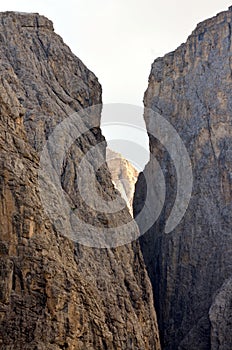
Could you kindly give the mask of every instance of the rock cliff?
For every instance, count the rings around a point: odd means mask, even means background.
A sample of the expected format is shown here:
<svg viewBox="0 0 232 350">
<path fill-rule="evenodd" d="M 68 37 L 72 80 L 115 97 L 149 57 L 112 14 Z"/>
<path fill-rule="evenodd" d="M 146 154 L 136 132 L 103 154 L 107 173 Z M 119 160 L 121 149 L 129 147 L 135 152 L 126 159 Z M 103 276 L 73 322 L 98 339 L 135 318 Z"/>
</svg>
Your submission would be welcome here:
<svg viewBox="0 0 232 350">
<path fill-rule="evenodd" d="M 115 152 L 108 148 L 107 149 L 106 156 L 107 164 L 109 168 L 112 178 L 112 180 L 115 186 L 120 193 L 123 198 L 126 202 L 130 212 L 133 216 L 133 200 L 135 185 L 138 176 L 138 172 L 134 166 L 126 159 L 120 154 Z"/>
<path fill-rule="evenodd" d="M 141 239 L 141 245 L 144 257 L 153 286 L 157 315 L 161 338 L 161 345 L 164 350 L 204 350 L 213 349 L 228 350 L 232 348 L 231 325 L 232 311 L 231 307 L 232 245 L 231 219 L 232 207 L 232 48 L 232 11 L 225 11 L 213 18 L 200 23 L 189 37 L 186 43 L 181 45 L 177 50 L 155 60 L 152 66 L 148 87 L 144 98 L 145 108 L 145 119 L 149 133 L 151 153 L 159 162 L 166 180 L 166 201 L 160 217 L 150 230 Z M 165 233 L 165 225 L 174 204 L 179 183 L 177 178 L 176 165 L 160 141 L 151 136 L 157 125 L 152 122 L 149 108 L 158 113 L 175 128 L 183 141 L 191 159 L 193 176 L 193 188 L 190 202 L 184 217 L 176 228 L 169 233 Z M 137 181 L 134 205 L 135 216 L 140 210 L 147 191 L 156 183 L 157 169 L 151 160 Z M 147 211 L 147 216 L 152 215 L 151 207 Z M 149 183 L 144 182 L 147 176 Z M 155 200 L 160 200 L 158 195 Z"/>
<path fill-rule="evenodd" d="M 73 350 L 120 349 L 160 349 L 158 333 L 151 286 L 145 268 L 139 245 L 135 243 L 116 248 L 98 249 L 84 246 L 68 238 L 65 232 L 64 220 L 61 232 L 56 224 L 51 221 L 42 203 L 38 183 L 38 174 L 40 166 L 40 156 L 46 141 L 56 126 L 70 115 L 85 108 L 101 103 L 101 87 L 97 79 L 73 53 L 54 32 L 52 23 L 44 17 L 37 14 L 25 14 L 8 12 L 0 14 L 0 169 L 0 273 L 1 277 L 0 302 L 0 349 L 7 350 L 13 349 L 48 350 L 68 349 Z M 66 155 L 59 178 L 63 192 L 83 222 L 100 227 L 115 227 L 132 220 L 126 208 L 112 215 L 92 210 L 86 205 L 78 192 L 77 183 L 86 180 L 77 176 L 78 165 L 89 149 L 101 143 L 100 151 L 96 154 L 104 160 L 105 154 L 105 142 L 99 128 L 101 107 L 96 109 L 94 116 L 94 127 L 74 141 Z M 107 167 L 104 163 L 99 169 L 94 169 L 96 157 L 89 158 L 88 166 L 96 175 L 96 186 L 100 195 L 107 200 L 114 199 L 116 192 L 112 185 Z M 64 141 L 62 136 L 55 146 L 59 147 Z M 52 182 L 47 192 L 53 191 Z M 85 184 L 87 193 L 90 188 Z"/>
</svg>

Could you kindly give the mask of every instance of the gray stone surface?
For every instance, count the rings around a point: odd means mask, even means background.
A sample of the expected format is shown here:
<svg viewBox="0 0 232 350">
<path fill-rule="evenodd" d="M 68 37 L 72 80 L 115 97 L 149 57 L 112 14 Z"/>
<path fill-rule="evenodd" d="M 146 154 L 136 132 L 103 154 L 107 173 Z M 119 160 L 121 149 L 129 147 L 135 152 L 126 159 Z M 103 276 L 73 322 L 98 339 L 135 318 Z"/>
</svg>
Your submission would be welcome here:
<svg viewBox="0 0 232 350">
<path fill-rule="evenodd" d="M 217 291 L 210 310 L 209 315 L 211 324 L 211 328 L 212 350 L 230 350 L 232 342 L 232 331 L 231 333 L 232 327 L 232 277 L 223 284 L 221 288 Z"/>
<path fill-rule="evenodd" d="M 0 350 L 49 350 L 68 349 L 73 350 L 120 349 L 160 349 L 158 333 L 151 286 L 145 268 L 139 245 L 136 243 L 113 249 L 98 249 L 84 247 L 71 241 L 50 222 L 40 201 L 38 181 L 39 157 L 46 140 L 57 124 L 71 114 L 86 107 L 101 103 L 101 87 L 93 73 L 89 71 L 81 61 L 75 57 L 59 36 L 54 33 L 52 23 L 47 19 L 36 14 L 24 14 L 9 12 L 0 14 L 0 277 Z M 76 174 L 78 164 L 90 147 L 102 142 L 101 151 L 97 154 L 104 159 L 105 153 L 105 142 L 99 127 L 101 109 L 93 116 L 96 127 L 75 141 L 65 159 L 60 177 L 62 187 L 69 201 L 79 213 L 81 220 L 102 227 L 115 227 L 131 220 L 127 207 L 114 215 L 104 214 L 89 209 L 78 194 Z M 98 171 L 96 185 L 101 196 L 112 201 L 116 193 L 112 185 L 107 167 L 103 165 Z M 96 159 L 91 158 L 88 166 L 94 168 Z"/>
<path fill-rule="evenodd" d="M 226 11 L 213 18 L 200 23 L 189 37 L 186 43 L 181 45 L 176 51 L 154 61 L 149 79 L 149 85 L 144 98 L 145 106 L 161 114 L 176 129 L 183 141 L 191 158 L 194 181 L 192 195 L 188 209 L 180 224 L 170 233 L 166 234 L 164 228 L 175 200 L 177 184 L 175 165 L 167 152 L 160 142 L 150 136 L 150 147 L 152 155 L 159 161 L 166 179 L 166 201 L 158 222 L 141 238 L 141 245 L 144 257 L 153 286 L 157 314 L 163 350 L 189 350 L 232 349 L 231 335 L 231 288 L 224 284 L 232 275 L 232 155 L 232 48 L 231 41 L 232 11 Z M 151 161 L 138 179 L 134 203 L 135 215 L 141 210 L 147 190 L 156 184 L 156 170 Z M 145 121 L 149 129 L 149 115 L 145 110 Z M 149 183 L 145 183 L 144 174 L 148 175 Z M 147 215 L 152 215 L 152 208 L 148 208 Z M 158 197 L 154 200 L 159 201 Z"/>
</svg>

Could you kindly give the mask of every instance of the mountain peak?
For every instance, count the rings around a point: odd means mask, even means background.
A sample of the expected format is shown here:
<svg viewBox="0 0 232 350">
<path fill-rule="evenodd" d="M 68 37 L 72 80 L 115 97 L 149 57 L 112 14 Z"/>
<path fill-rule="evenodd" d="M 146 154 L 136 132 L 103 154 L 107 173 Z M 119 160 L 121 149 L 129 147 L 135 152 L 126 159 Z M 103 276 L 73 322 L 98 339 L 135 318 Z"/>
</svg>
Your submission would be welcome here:
<svg viewBox="0 0 232 350">
<path fill-rule="evenodd" d="M 48 29 L 54 31 L 53 23 L 49 19 L 44 16 L 39 14 L 40 13 L 31 13 L 12 11 L 8 11 L 6 12 L 0 12 L 0 26 L 12 26 L 32 28 L 39 28 Z"/>
</svg>

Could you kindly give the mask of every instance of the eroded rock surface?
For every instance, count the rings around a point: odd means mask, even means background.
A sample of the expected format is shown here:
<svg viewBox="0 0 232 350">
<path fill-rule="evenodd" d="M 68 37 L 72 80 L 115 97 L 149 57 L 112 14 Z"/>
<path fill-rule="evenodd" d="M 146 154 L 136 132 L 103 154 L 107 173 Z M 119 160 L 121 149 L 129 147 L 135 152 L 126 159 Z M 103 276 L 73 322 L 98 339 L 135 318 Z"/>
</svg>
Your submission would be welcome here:
<svg viewBox="0 0 232 350">
<path fill-rule="evenodd" d="M 130 211 L 131 215 L 133 215 L 133 199 L 136 180 L 137 182 L 138 173 L 137 169 L 126 159 L 120 154 L 111 150 L 111 149 L 107 148 L 106 155 L 107 164 L 109 168 L 112 178 L 113 183 L 117 189 L 121 194 L 122 198 L 125 200 Z"/>
<path fill-rule="evenodd" d="M 200 23 L 185 44 L 181 45 L 176 51 L 154 61 L 149 79 L 149 85 L 145 95 L 145 106 L 160 114 L 164 118 L 175 128 L 183 141 L 191 158 L 193 175 L 193 192 L 188 209 L 179 225 L 170 233 L 165 234 L 165 225 L 175 200 L 178 181 L 176 177 L 175 164 L 159 141 L 150 135 L 150 147 L 152 154 L 160 162 L 166 181 L 166 202 L 158 221 L 141 240 L 142 250 L 153 286 L 161 338 L 164 350 L 190 350 L 231 349 L 231 287 L 225 283 L 232 275 L 232 234 L 231 230 L 232 196 L 232 83 L 231 75 L 232 69 L 232 37 L 231 33 L 232 19 L 232 11 L 226 11 L 213 18 Z M 156 168 L 151 161 L 140 176 L 137 184 L 134 205 L 135 215 L 141 209 L 146 193 L 156 182 Z M 152 124 L 148 111 L 144 111 L 148 131 Z M 145 184 L 143 175 L 148 175 L 149 183 Z M 152 208 L 148 208 L 147 215 L 152 215 Z M 159 201 L 160 197 L 154 198 Z"/>
<path fill-rule="evenodd" d="M 228 279 L 216 293 L 214 300 L 210 309 L 209 315 L 211 324 L 211 328 L 212 350 L 228 350 L 231 348 L 232 340 L 232 331 L 231 333 L 232 326 L 232 278 Z"/>
<path fill-rule="evenodd" d="M 83 246 L 70 240 L 65 234 L 65 225 L 63 233 L 49 219 L 41 203 L 38 185 L 38 175 L 40 155 L 47 138 L 58 124 L 70 115 L 87 107 L 101 103 L 101 87 L 93 73 L 89 71 L 79 59 L 75 57 L 59 36 L 54 33 L 52 23 L 47 19 L 37 14 L 25 14 L 9 12 L 0 14 L 0 197 L 0 273 L 1 277 L 0 304 L 0 348 L 4 350 L 46 350 L 71 349 L 75 350 L 118 349 L 160 349 L 158 332 L 151 288 L 139 247 L 136 243 L 113 249 L 99 249 Z M 116 214 L 110 215 L 88 208 L 78 192 L 77 183 L 85 180 L 77 177 L 78 164 L 88 150 L 100 141 L 103 145 L 97 154 L 100 158 L 105 156 L 105 144 L 99 128 L 101 107 L 97 109 L 93 117 L 95 127 L 74 141 L 62 165 L 62 174 L 58 174 L 65 195 L 82 220 L 93 226 L 106 227 L 116 227 L 131 220 L 127 207 Z M 100 196 L 111 201 L 116 195 L 106 165 L 98 169 L 94 169 L 96 159 L 90 158 L 88 165 L 96 174 L 96 187 Z M 64 141 L 61 136 L 58 146 Z"/>
</svg>

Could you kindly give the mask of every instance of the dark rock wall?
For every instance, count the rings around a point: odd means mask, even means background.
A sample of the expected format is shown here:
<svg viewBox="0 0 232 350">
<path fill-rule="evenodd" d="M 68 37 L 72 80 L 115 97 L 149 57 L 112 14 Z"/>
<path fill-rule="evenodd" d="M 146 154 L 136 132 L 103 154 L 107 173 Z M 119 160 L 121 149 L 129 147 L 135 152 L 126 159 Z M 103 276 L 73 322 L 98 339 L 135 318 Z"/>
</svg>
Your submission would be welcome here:
<svg viewBox="0 0 232 350">
<path fill-rule="evenodd" d="M 199 24 L 186 43 L 180 46 L 176 51 L 154 61 L 149 79 L 149 85 L 144 98 L 145 107 L 157 112 L 168 121 L 177 131 L 184 143 L 191 159 L 193 175 L 193 191 L 188 209 L 180 224 L 170 233 L 165 233 L 165 226 L 175 199 L 177 187 L 175 165 L 164 147 L 150 135 L 150 149 L 153 156 L 158 160 L 165 175 L 166 183 L 166 201 L 158 222 L 141 238 L 141 245 L 144 257 L 153 286 L 157 314 L 163 350 L 185 350 L 232 349 L 231 299 L 232 251 L 232 226 L 231 222 L 232 202 L 232 49 L 231 39 L 232 11 L 227 11 Z M 146 186 L 151 188 L 156 182 L 156 170 L 152 160 L 140 176 L 136 186 L 134 205 L 135 214 L 139 213 L 146 194 Z M 149 129 L 149 112 L 145 110 L 145 120 Z M 144 175 L 151 181 L 145 185 Z M 148 209 L 147 216 L 151 215 Z"/>
</svg>

